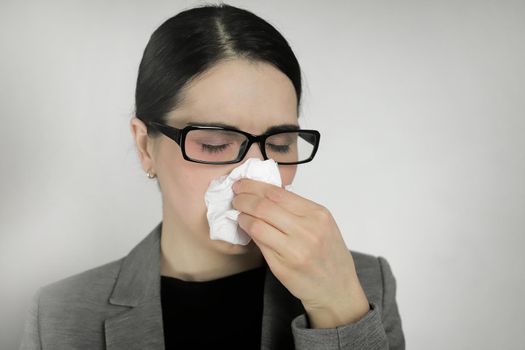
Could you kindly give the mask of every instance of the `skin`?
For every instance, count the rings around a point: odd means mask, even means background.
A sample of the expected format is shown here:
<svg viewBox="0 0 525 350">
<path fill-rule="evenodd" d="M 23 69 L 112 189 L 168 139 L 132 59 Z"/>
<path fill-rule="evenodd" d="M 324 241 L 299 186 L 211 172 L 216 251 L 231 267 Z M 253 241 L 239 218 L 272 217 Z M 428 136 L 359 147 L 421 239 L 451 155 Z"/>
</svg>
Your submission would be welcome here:
<svg viewBox="0 0 525 350">
<path fill-rule="evenodd" d="M 357 321 L 369 311 L 368 301 L 359 282 L 352 257 L 330 212 L 319 204 L 279 187 L 250 179 L 242 179 L 234 185 L 235 196 L 231 206 L 240 211 L 238 223 L 253 239 L 245 246 L 210 239 L 204 195 L 212 179 L 227 174 L 243 163 L 220 165 L 209 165 L 190 162 L 183 159 L 180 147 L 172 140 L 163 135 L 157 138 L 148 137 L 145 124 L 134 116 L 130 125 L 143 169 L 157 175 L 162 194 L 163 220 L 161 239 L 161 275 L 174 277 L 189 281 L 205 281 L 223 277 L 261 266 L 264 258 L 273 273 L 287 289 L 303 303 L 312 328 L 331 328 Z M 220 62 L 188 84 L 182 93 L 183 99 L 179 107 L 168 115 L 168 125 L 181 128 L 189 122 L 221 122 L 236 126 L 240 129 L 256 135 L 261 134 L 269 127 L 281 124 L 298 124 L 297 99 L 293 85 L 289 78 L 276 68 L 266 63 L 249 61 L 238 58 Z M 292 184 L 298 166 L 281 165 L 279 169 L 283 186 Z M 252 157 L 263 159 L 258 144 L 253 144 L 243 162 Z"/>
</svg>

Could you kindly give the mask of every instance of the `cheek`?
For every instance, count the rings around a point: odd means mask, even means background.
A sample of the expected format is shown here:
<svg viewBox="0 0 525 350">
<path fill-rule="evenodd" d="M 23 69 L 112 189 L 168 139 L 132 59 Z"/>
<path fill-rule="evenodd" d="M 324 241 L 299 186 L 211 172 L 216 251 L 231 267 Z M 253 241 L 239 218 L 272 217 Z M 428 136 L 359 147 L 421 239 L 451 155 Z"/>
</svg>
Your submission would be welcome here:
<svg viewBox="0 0 525 350">
<path fill-rule="evenodd" d="M 195 225 L 202 221 L 203 216 L 205 219 L 206 206 L 204 200 L 204 194 L 207 189 L 211 175 L 204 166 L 184 160 L 179 150 L 176 149 L 162 154 L 158 163 L 159 172 L 162 172 L 160 182 L 163 197 L 168 209 L 180 220 L 184 220 L 189 224 Z"/>
<path fill-rule="evenodd" d="M 292 183 L 296 173 L 297 169 L 297 165 L 281 165 L 280 164 L 279 169 L 281 175 L 282 185 L 283 187 Z"/>
<path fill-rule="evenodd" d="M 183 203 L 182 208 L 186 205 L 190 206 L 194 209 L 199 209 L 204 212 L 206 209 L 204 198 L 205 193 L 212 179 L 221 175 L 220 172 L 218 175 L 216 170 L 210 169 L 210 166 L 203 166 L 198 164 L 185 161 L 185 163 L 177 172 L 177 185 L 181 193 L 185 193 L 183 197 L 185 200 L 178 200 Z"/>
<path fill-rule="evenodd" d="M 212 180 L 228 173 L 222 166 L 203 165 L 186 161 L 182 159 L 173 170 L 172 175 L 173 184 L 175 188 L 169 194 L 176 210 L 180 213 L 181 218 L 185 218 L 189 221 L 199 221 L 206 220 L 206 212 L 207 210 L 204 198 L 205 193 L 209 185 Z"/>
</svg>

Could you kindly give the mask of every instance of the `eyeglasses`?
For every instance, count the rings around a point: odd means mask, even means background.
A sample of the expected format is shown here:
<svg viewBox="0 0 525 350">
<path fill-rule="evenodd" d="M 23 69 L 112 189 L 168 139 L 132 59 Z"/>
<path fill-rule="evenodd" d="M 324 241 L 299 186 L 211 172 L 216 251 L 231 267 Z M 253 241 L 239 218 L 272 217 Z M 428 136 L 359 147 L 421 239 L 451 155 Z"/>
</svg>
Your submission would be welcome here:
<svg viewBox="0 0 525 350">
<path fill-rule="evenodd" d="M 184 159 L 194 162 L 208 164 L 230 164 L 240 162 L 246 155 L 252 143 L 258 143 L 265 160 L 270 158 L 280 165 L 290 165 L 310 162 L 314 157 L 319 145 L 320 133 L 316 130 L 307 130 L 301 129 L 269 132 L 261 135 L 255 135 L 239 130 L 216 126 L 205 126 L 191 125 L 180 129 L 157 122 L 145 122 L 149 126 L 154 128 L 177 143 L 181 148 Z"/>
</svg>

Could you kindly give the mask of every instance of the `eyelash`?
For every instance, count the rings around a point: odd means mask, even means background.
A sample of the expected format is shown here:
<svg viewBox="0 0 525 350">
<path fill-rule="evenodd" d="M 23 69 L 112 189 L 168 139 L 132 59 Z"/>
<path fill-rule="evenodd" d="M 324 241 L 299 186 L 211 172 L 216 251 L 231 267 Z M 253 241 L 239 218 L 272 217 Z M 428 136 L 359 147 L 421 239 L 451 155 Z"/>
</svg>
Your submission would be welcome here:
<svg viewBox="0 0 525 350">
<path fill-rule="evenodd" d="M 219 146 L 205 144 L 201 144 L 202 148 L 202 150 L 211 153 L 217 153 L 225 149 L 230 144 L 217 145 Z"/>
<path fill-rule="evenodd" d="M 285 153 L 283 152 L 288 152 L 290 147 L 289 145 L 279 145 L 267 144 L 267 146 L 269 146 L 275 150 L 276 152 Z"/>
<path fill-rule="evenodd" d="M 202 150 L 211 153 L 218 153 L 222 151 L 227 148 L 229 144 L 217 145 L 219 146 L 205 144 L 201 144 L 202 148 Z M 283 153 L 289 151 L 289 145 L 273 145 L 267 144 L 277 152 Z"/>
</svg>

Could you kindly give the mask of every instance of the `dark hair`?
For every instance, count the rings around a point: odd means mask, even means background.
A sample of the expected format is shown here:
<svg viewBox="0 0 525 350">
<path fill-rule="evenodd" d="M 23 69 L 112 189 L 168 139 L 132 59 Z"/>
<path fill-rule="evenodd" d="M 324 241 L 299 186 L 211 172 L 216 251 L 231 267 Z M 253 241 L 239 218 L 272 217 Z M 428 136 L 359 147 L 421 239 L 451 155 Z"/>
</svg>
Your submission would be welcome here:
<svg viewBox="0 0 525 350">
<path fill-rule="evenodd" d="M 153 32 L 145 49 L 139 68 L 135 96 L 135 116 L 145 122 L 150 121 L 165 122 L 166 115 L 182 102 L 182 93 L 188 82 L 223 60 L 234 58 L 243 58 L 253 61 L 259 61 L 271 64 L 281 71 L 292 81 L 297 97 L 297 106 L 299 111 L 301 95 L 301 75 L 299 63 L 285 38 L 269 23 L 249 11 L 222 3 L 192 8 L 179 13 L 167 20 Z M 154 137 L 160 133 L 155 129 L 148 127 L 148 134 Z"/>
</svg>

